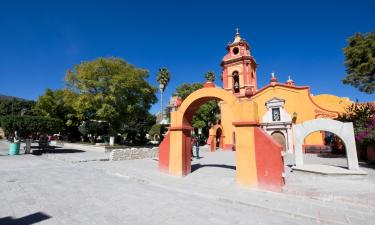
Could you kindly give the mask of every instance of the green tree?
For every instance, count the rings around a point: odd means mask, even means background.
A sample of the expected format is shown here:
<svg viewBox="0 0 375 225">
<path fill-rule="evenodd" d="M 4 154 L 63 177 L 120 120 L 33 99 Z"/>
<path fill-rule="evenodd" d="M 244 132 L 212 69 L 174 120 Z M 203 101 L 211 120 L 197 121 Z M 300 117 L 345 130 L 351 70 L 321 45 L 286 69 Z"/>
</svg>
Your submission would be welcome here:
<svg viewBox="0 0 375 225">
<path fill-rule="evenodd" d="M 150 140 L 155 141 L 159 141 L 159 144 L 163 139 L 163 135 L 167 130 L 166 126 L 162 124 L 154 124 L 151 128 L 148 133 L 149 135 Z"/>
<path fill-rule="evenodd" d="M 209 128 L 209 124 L 215 123 L 218 118 L 216 116 L 220 113 L 220 109 L 218 105 L 218 101 L 217 100 L 213 100 L 205 103 L 201 106 L 200 107 L 195 113 L 192 120 L 192 126 L 195 128 L 204 128 L 207 132 Z M 183 100 L 187 98 L 190 94 L 204 86 L 200 83 L 191 83 L 193 84 L 184 83 L 176 88 L 176 93 L 175 91 L 174 95 L 180 96 Z"/>
<path fill-rule="evenodd" d="M 352 122 L 353 124 L 355 134 L 355 138 L 358 146 L 358 150 L 360 151 L 360 158 L 365 159 L 366 157 L 366 153 L 365 148 L 369 145 L 375 145 L 375 104 L 371 103 L 366 103 L 364 104 L 359 103 L 353 104 L 347 108 L 345 113 L 342 114 L 336 119 L 343 122 Z"/>
<path fill-rule="evenodd" d="M 160 68 L 157 74 L 157 80 L 159 84 L 159 88 L 161 95 L 160 104 L 160 108 L 161 120 L 163 120 L 163 93 L 167 86 L 170 80 L 170 74 L 167 68 Z"/>
<path fill-rule="evenodd" d="M 36 115 L 40 115 L 49 118 L 56 118 L 61 120 L 64 124 L 63 128 L 60 132 L 64 137 L 70 141 L 75 141 L 79 139 L 80 134 L 78 130 L 78 126 L 82 123 L 77 117 L 76 112 L 73 107 L 73 103 L 75 99 L 78 95 L 70 90 L 68 89 L 56 90 L 46 89 L 44 95 L 39 96 L 33 110 Z"/>
<path fill-rule="evenodd" d="M 375 92 L 375 32 L 365 34 L 357 33 L 353 36 L 348 39 L 348 46 L 344 48 L 346 70 L 347 74 L 343 81 L 344 84 L 348 84 L 353 86 L 357 88 L 362 92 L 366 93 L 371 94 Z"/>
<path fill-rule="evenodd" d="M 71 91 L 67 89 L 59 90 L 54 91 L 50 89 L 46 89 L 44 95 L 38 97 L 38 99 L 34 107 L 34 112 L 39 115 L 51 118 L 57 118 L 62 120 L 67 125 L 78 125 L 79 122 L 73 118 L 75 111 L 72 106 L 71 102 L 78 96 Z"/>
<path fill-rule="evenodd" d="M 74 66 L 74 69 L 68 71 L 65 78 L 68 87 L 76 96 L 72 100 L 72 106 L 76 114 L 76 117 L 81 121 L 96 120 L 100 120 L 108 122 L 110 130 L 114 133 L 121 132 L 132 123 L 141 119 L 147 114 L 152 104 L 156 102 L 156 88 L 151 86 L 146 80 L 149 75 L 148 70 L 137 68 L 130 64 L 119 58 L 99 58 L 92 61 L 84 62 L 78 65 Z"/>
<path fill-rule="evenodd" d="M 135 144 L 142 144 L 147 142 L 146 135 L 149 131 L 156 121 L 156 117 L 148 112 L 144 112 L 144 114 L 140 115 L 129 123 L 124 126 L 123 131 L 122 131 L 125 137 L 125 143 L 128 144 L 134 145 Z"/>
<path fill-rule="evenodd" d="M 11 115 L 33 115 L 33 110 L 32 110 L 35 103 L 34 101 L 30 101 L 16 98 L 0 98 L 0 116 Z"/>
<path fill-rule="evenodd" d="M 6 136 L 12 136 L 16 130 L 18 134 L 21 138 L 26 138 L 30 135 L 34 135 L 38 133 L 51 134 L 58 132 L 62 129 L 63 124 L 61 120 L 52 118 L 47 118 L 39 116 L 28 116 L 11 115 L 5 116 L 0 117 L 0 123 L 5 132 Z"/>
</svg>

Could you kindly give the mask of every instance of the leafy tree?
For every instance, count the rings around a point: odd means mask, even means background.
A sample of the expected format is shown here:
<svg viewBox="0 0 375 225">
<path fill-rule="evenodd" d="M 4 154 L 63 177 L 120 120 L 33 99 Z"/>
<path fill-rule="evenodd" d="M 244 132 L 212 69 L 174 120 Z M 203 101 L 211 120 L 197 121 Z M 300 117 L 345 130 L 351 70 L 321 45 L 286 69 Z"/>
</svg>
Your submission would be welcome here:
<svg viewBox="0 0 375 225">
<path fill-rule="evenodd" d="M 80 134 L 78 128 L 81 122 L 77 117 L 76 112 L 73 107 L 73 103 L 75 98 L 77 98 L 77 94 L 68 89 L 56 90 L 46 89 L 44 95 L 39 96 L 33 110 L 36 115 L 40 115 L 49 118 L 56 118 L 62 120 L 64 124 L 64 126 L 60 133 L 67 139 L 70 141 L 75 141 L 79 139 Z"/>
<path fill-rule="evenodd" d="M 343 83 L 351 85 L 357 88 L 362 92 L 366 93 L 371 94 L 375 92 L 375 32 L 365 34 L 357 33 L 353 36 L 348 39 L 348 46 L 344 48 L 345 60 L 346 69 L 347 73 L 346 77 L 343 79 Z"/>
<path fill-rule="evenodd" d="M 42 116 L 18 116 L 10 115 L 8 116 L 4 116 L 0 117 L 0 123 L 5 132 L 6 136 L 11 136 L 16 131 L 21 138 L 25 138 L 31 135 L 35 135 L 38 133 L 53 134 L 61 130 L 63 125 L 62 121 L 58 119 L 41 117 Z"/>
<path fill-rule="evenodd" d="M 206 80 L 209 81 L 214 82 L 216 78 L 216 77 L 213 71 L 208 71 L 205 75 Z"/>
<path fill-rule="evenodd" d="M 78 125 L 79 121 L 74 118 L 75 111 L 72 106 L 71 103 L 77 95 L 73 92 L 67 89 L 59 90 L 54 91 L 50 89 L 46 89 L 44 95 L 38 97 L 38 99 L 34 107 L 34 112 L 39 115 L 51 118 L 57 118 L 62 120 L 67 126 L 74 125 Z"/>
<path fill-rule="evenodd" d="M 85 135 L 90 134 L 92 134 L 96 136 L 101 135 L 107 134 L 108 132 L 108 124 L 104 122 L 94 121 L 84 121 L 78 128 L 81 133 Z"/>
<path fill-rule="evenodd" d="M 375 104 L 371 103 L 353 104 L 346 109 L 346 112 L 338 117 L 337 120 L 344 122 L 352 122 L 354 128 L 356 140 L 360 142 L 375 142 Z"/>
<path fill-rule="evenodd" d="M 146 135 L 156 121 L 156 117 L 148 112 L 144 112 L 144 114 L 139 116 L 134 120 L 125 125 L 122 131 L 125 137 L 125 143 L 128 144 L 142 144 L 147 142 Z"/>
<path fill-rule="evenodd" d="M 0 98 L 0 116 L 13 115 L 33 115 L 33 111 L 32 109 L 35 103 L 34 101 L 30 101 L 16 98 Z"/>
<path fill-rule="evenodd" d="M 134 121 L 138 121 L 144 119 L 144 115 L 146 115 L 152 104 L 156 102 L 156 88 L 152 87 L 146 80 L 148 77 L 148 71 L 143 69 L 137 68 L 130 64 L 119 58 L 99 58 L 92 61 L 84 62 L 78 65 L 74 66 L 74 69 L 68 71 L 66 75 L 65 80 L 70 90 L 76 95 L 72 100 L 72 106 L 75 112 L 76 117 L 81 121 L 96 120 L 100 120 L 108 122 L 110 129 L 113 133 L 118 133 L 131 125 Z"/>
<path fill-rule="evenodd" d="M 361 158 L 366 158 L 366 152 L 365 150 L 366 146 L 375 144 L 375 104 L 371 103 L 360 104 L 356 103 L 358 104 L 353 104 L 346 109 L 346 112 L 338 117 L 337 120 L 344 122 L 352 122 L 354 127 L 355 137 L 357 143 L 359 147 L 360 155 Z"/>
<path fill-rule="evenodd" d="M 220 113 L 220 109 L 218 105 L 218 101 L 217 100 L 213 100 L 205 103 L 198 109 L 193 117 L 192 122 L 192 126 L 195 128 L 204 128 L 206 133 L 208 132 L 210 122 L 211 123 L 215 123 L 218 118 L 215 117 Z M 200 83 L 195 83 L 189 84 L 185 83 L 176 88 L 176 93 L 175 91 L 174 95 L 180 96 L 183 100 L 187 98 L 191 93 L 203 87 L 204 86 Z"/>
<path fill-rule="evenodd" d="M 160 142 L 163 140 L 163 134 L 167 131 L 167 127 L 166 129 L 165 125 L 161 124 L 154 124 L 151 128 L 148 133 L 149 134 L 149 138 L 152 140 L 156 140 Z M 156 136 L 158 137 L 157 139 L 155 138 Z"/>
</svg>

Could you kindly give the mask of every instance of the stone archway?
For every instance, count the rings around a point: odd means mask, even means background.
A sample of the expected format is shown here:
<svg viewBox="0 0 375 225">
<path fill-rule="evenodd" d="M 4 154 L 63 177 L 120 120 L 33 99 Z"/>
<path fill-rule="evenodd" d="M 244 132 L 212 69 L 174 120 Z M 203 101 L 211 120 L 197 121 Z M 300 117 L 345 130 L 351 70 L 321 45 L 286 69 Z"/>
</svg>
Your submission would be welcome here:
<svg viewBox="0 0 375 225">
<path fill-rule="evenodd" d="M 204 103 L 211 100 L 219 100 L 223 101 L 230 106 L 233 123 L 236 135 L 236 179 L 238 184 L 244 186 L 260 186 L 274 190 L 280 190 L 282 185 L 284 184 L 282 176 L 283 170 L 283 161 L 281 155 L 281 146 L 276 143 L 272 138 L 260 129 L 257 116 L 257 106 L 255 102 L 248 100 L 244 101 L 240 101 L 232 94 L 222 89 L 213 87 L 206 87 L 196 91 L 191 94 L 183 101 L 178 110 L 171 113 L 171 126 L 165 138 L 159 147 L 159 169 L 173 175 L 182 176 L 189 174 L 191 171 L 191 161 L 190 157 L 191 147 L 191 124 L 192 118 L 196 110 Z M 222 114 L 221 116 L 227 116 Z"/>
<path fill-rule="evenodd" d="M 343 141 L 346 148 L 346 153 L 347 157 L 348 167 L 351 170 L 355 170 L 359 169 L 354 136 L 354 131 L 352 123 L 346 123 L 330 119 L 315 119 L 297 125 L 293 125 L 294 133 L 295 155 L 296 166 L 303 166 L 303 156 L 302 145 L 305 138 L 310 134 L 317 131 L 328 131 L 337 135 Z"/>
</svg>

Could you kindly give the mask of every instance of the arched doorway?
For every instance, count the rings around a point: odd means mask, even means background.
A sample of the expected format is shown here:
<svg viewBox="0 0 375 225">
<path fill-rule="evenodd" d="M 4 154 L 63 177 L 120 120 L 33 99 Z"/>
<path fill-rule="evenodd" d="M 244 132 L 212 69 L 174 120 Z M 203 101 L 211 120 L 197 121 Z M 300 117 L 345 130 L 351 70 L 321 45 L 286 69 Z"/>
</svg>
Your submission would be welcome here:
<svg viewBox="0 0 375 225">
<path fill-rule="evenodd" d="M 293 126 L 294 130 L 295 157 L 296 166 L 304 166 L 303 151 L 302 147 L 305 137 L 314 132 L 319 131 L 327 131 L 333 133 L 339 137 L 343 142 L 345 146 L 347 159 L 348 168 L 352 170 L 359 170 L 358 161 L 355 143 L 354 134 L 353 123 L 344 123 L 339 121 L 328 119 L 314 119 L 316 120 L 307 121 L 303 123 L 299 124 Z"/>
<path fill-rule="evenodd" d="M 223 149 L 224 144 L 225 140 L 225 136 L 224 134 L 223 127 L 219 124 L 215 124 L 217 125 L 212 126 L 209 131 L 209 137 L 207 141 L 207 143 L 210 147 L 210 151 L 214 151 L 219 148 Z"/>
<path fill-rule="evenodd" d="M 283 133 L 276 131 L 277 132 L 273 132 L 271 135 L 276 142 L 279 143 L 282 147 L 282 149 L 285 153 L 286 148 L 286 144 L 285 135 L 284 137 Z"/>
<path fill-rule="evenodd" d="M 188 175 L 191 171 L 191 124 L 193 115 L 200 106 L 206 102 L 212 100 L 220 100 L 225 102 L 230 107 L 236 136 L 236 179 L 238 184 L 244 186 L 254 186 L 258 185 L 267 189 L 271 189 L 275 187 L 278 191 L 284 183 L 282 176 L 284 167 L 281 155 L 281 146 L 274 141 L 271 137 L 258 127 L 257 114 L 257 106 L 255 102 L 251 101 L 240 101 L 232 94 L 222 89 L 211 87 L 206 87 L 196 91 L 191 94 L 183 101 L 178 110 L 171 113 L 171 126 L 167 135 L 159 147 L 159 169 L 166 171 L 172 175 L 181 176 Z"/>
<path fill-rule="evenodd" d="M 216 136 L 215 134 L 216 142 L 216 146 L 214 147 L 218 148 L 222 148 L 223 144 L 222 146 L 222 128 L 220 127 L 219 126 L 216 130 Z"/>
</svg>

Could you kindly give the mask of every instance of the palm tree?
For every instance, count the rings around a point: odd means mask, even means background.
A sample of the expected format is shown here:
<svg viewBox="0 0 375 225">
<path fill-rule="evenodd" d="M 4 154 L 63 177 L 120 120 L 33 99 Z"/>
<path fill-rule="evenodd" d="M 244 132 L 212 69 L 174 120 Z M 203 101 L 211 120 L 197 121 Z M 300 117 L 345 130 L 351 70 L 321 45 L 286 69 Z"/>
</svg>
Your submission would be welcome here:
<svg viewBox="0 0 375 225">
<path fill-rule="evenodd" d="M 167 68 L 160 68 L 158 73 L 157 74 L 157 80 L 159 84 L 159 89 L 161 93 L 161 103 L 160 107 L 161 117 L 161 122 L 163 119 L 163 93 L 170 80 L 170 74 Z"/>
<path fill-rule="evenodd" d="M 216 78 L 216 77 L 213 71 L 208 71 L 205 75 L 205 77 L 207 81 L 214 82 Z"/>
</svg>

